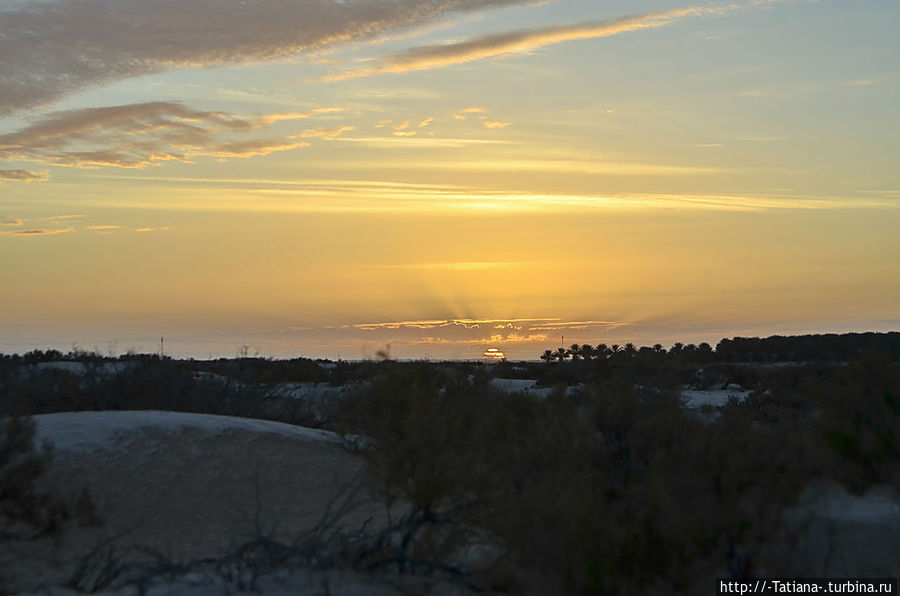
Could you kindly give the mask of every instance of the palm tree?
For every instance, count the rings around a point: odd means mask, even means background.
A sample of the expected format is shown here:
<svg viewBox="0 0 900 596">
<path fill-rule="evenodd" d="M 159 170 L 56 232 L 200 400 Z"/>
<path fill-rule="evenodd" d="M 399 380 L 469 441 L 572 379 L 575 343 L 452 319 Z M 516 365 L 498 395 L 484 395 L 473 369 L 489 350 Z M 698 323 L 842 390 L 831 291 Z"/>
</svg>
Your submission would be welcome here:
<svg viewBox="0 0 900 596">
<path fill-rule="evenodd" d="M 540 359 L 547 362 L 551 362 L 555 359 L 555 355 L 553 351 L 551 350 L 545 350 L 543 354 L 540 357 Z"/>
<path fill-rule="evenodd" d="M 576 343 L 572 343 L 569 348 L 568 351 L 574 361 L 581 357 L 581 346 Z"/>
<path fill-rule="evenodd" d="M 583 344 L 580 349 L 580 353 L 581 357 L 585 360 L 591 360 L 595 355 L 594 349 L 591 345 L 587 344 Z"/>
<path fill-rule="evenodd" d="M 565 348 L 561 347 L 556 350 L 554 355 L 557 360 L 562 361 L 569 357 L 569 351 Z"/>
<path fill-rule="evenodd" d="M 608 358 L 609 354 L 609 349 L 605 343 L 600 343 L 595 347 L 595 352 L 598 358 L 603 359 Z"/>
</svg>

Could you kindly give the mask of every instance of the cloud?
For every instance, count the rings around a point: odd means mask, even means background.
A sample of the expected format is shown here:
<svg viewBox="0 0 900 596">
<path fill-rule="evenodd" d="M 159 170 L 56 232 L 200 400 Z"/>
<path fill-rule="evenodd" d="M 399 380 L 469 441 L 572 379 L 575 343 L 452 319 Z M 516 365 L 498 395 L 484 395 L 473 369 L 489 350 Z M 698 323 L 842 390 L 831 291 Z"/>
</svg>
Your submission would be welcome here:
<svg viewBox="0 0 900 596">
<path fill-rule="evenodd" d="M 36 221 L 56 222 L 82 218 L 85 216 L 81 214 L 63 214 L 65 215 L 60 215 L 41 218 Z"/>
<path fill-rule="evenodd" d="M 362 323 L 344 326 L 341 328 L 354 328 L 363 330 L 389 329 L 394 330 L 407 328 L 412 329 L 459 328 L 466 329 L 478 329 L 483 325 L 505 325 L 517 323 L 533 323 L 538 324 L 560 320 L 556 318 L 530 318 L 496 319 L 491 318 L 479 319 L 464 319 L 457 319 L 416 320 L 372 323 Z"/>
<path fill-rule="evenodd" d="M 106 175 L 103 179 L 153 180 L 155 184 L 176 186 L 181 197 L 190 192 L 196 200 L 171 199 L 172 193 L 161 193 L 159 203 L 169 209 L 190 210 L 224 209 L 250 212 L 261 211 L 288 213 L 373 213 L 398 212 L 421 213 L 423 209 L 455 213 L 488 211 L 492 213 L 638 211 L 646 210 L 767 212 L 776 210 L 897 209 L 900 205 L 900 189 L 868 189 L 856 193 L 825 196 L 773 190 L 766 194 L 626 193 L 604 194 L 539 194 L 514 190 L 498 190 L 456 185 L 411 183 L 389 178 L 392 168 L 418 168 L 426 171 L 433 165 L 418 161 L 379 160 L 355 162 L 361 170 L 368 170 L 385 179 L 313 179 L 298 181 L 241 178 L 161 177 Z M 488 270 L 495 268 L 521 266 L 554 266 L 552 261 L 518 262 L 429 262 L 370 265 L 377 268 L 435 270 Z M 630 164 L 621 174 L 665 175 L 671 172 L 665 169 L 656 172 L 651 164 Z M 210 189 L 216 189 L 215 196 L 245 199 L 249 196 L 262 196 L 280 199 L 271 201 L 243 200 L 223 201 L 208 199 Z M 477 170 L 466 162 L 457 168 Z M 389 139 L 409 143 L 418 139 Z M 336 171 L 343 169 L 338 162 L 332 167 Z M 115 206 L 127 199 L 116 199 Z"/>
<path fill-rule="evenodd" d="M 93 231 L 110 231 L 117 230 L 122 228 L 122 226 L 116 225 L 93 225 L 85 227 L 85 229 Z"/>
<path fill-rule="evenodd" d="M 548 340 L 547 334 L 535 334 L 523 335 L 516 333 L 509 333 L 505 335 L 498 333 L 494 333 L 489 336 L 485 336 L 473 339 L 454 339 L 442 337 L 428 336 L 406 342 L 412 345 L 440 345 L 453 344 L 457 345 L 508 344 L 542 343 Z"/>
<path fill-rule="evenodd" d="M 148 227 L 136 228 L 132 231 L 140 233 L 149 233 L 159 231 L 167 231 L 173 229 L 167 225 L 162 227 Z"/>
<path fill-rule="evenodd" d="M 488 109 L 480 107 L 471 107 L 460 110 L 451 116 L 456 120 L 466 120 L 469 114 L 485 114 L 490 113 Z"/>
<path fill-rule="evenodd" d="M 329 140 L 336 138 L 345 132 L 349 132 L 355 130 L 355 126 L 344 126 L 334 129 L 321 128 L 315 129 L 308 129 L 298 135 L 294 135 L 290 138 L 322 138 Z"/>
<path fill-rule="evenodd" d="M 274 60 L 350 42 L 376 38 L 391 30 L 425 24 L 448 13 L 522 4 L 524 0 L 394 0 L 308 0 L 288 2 L 281 0 L 193 0 L 184 3 L 167 0 L 117 0 L 113 9 L 107 0 L 47 0 L 28 2 L 4 2 L 0 11 L 0 114 L 36 107 L 87 87 L 174 68 L 200 67 Z"/>
<path fill-rule="evenodd" d="M 65 225 L 61 223 L 81 218 L 84 216 L 77 214 L 67 214 L 38 218 L 30 220 L 13 219 L 11 218 L 0 221 L 0 235 L 31 237 L 32 236 L 39 236 L 56 235 L 73 231 L 75 227 L 59 228 L 45 228 L 47 227 L 24 228 L 26 221 L 32 221 L 45 223 L 51 225 Z M 119 226 L 92 226 L 87 229 L 103 229 L 117 227 Z"/>
<path fill-rule="evenodd" d="M 406 321 L 375 323 L 364 323 L 347 326 L 357 329 L 367 331 L 373 331 L 379 329 L 387 329 L 391 330 L 406 329 L 430 329 L 454 327 L 458 327 L 466 329 L 478 329 L 479 323 L 472 321 L 448 320 L 414 320 L 410 321 Z"/>
<path fill-rule="evenodd" d="M 512 123 L 509 121 L 484 121 L 483 123 L 486 128 L 493 129 L 503 128 L 507 127 Z"/>
<path fill-rule="evenodd" d="M 33 236 L 38 236 L 53 235 L 71 232 L 75 228 L 58 229 L 32 229 L 8 231 L 0 232 L 3 235 L 24 236 L 28 237 Z"/>
<path fill-rule="evenodd" d="M 689 16 L 719 15 L 746 6 L 738 4 L 723 6 L 694 7 L 627 16 L 615 19 L 587 21 L 487 35 L 460 42 L 416 47 L 399 54 L 383 58 L 378 66 L 348 71 L 324 77 L 323 82 L 388 73 L 400 73 L 454 65 L 501 56 L 532 51 L 546 46 L 569 41 L 607 37 L 633 31 L 663 27 Z"/>
<path fill-rule="evenodd" d="M 309 111 L 303 112 L 275 113 L 261 116 L 255 120 L 263 124 L 269 124 L 281 121 L 289 120 L 304 119 L 312 117 L 316 115 L 341 112 L 345 111 L 345 108 L 333 107 L 317 108 Z"/>
<path fill-rule="evenodd" d="M 632 325 L 633 323 L 618 321 L 600 321 L 596 320 L 576 321 L 560 321 L 533 324 L 527 329 L 530 331 L 554 331 L 577 330 L 583 330 L 591 328 L 600 328 L 606 330 L 610 330 Z"/>
<path fill-rule="evenodd" d="M 416 167 L 426 169 L 450 169 L 458 171 L 505 171 L 509 172 L 536 171 L 583 174 L 633 176 L 684 176 L 719 173 L 731 171 L 723 168 L 632 162 L 614 162 L 601 159 L 560 159 L 538 160 L 497 158 L 492 160 L 457 160 L 444 162 L 408 161 L 403 164 L 404 167 Z"/>
<path fill-rule="evenodd" d="M 243 158 L 266 155 L 275 152 L 310 146 L 309 142 L 287 142 L 277 139 L 252 139 L 254 140 L 234 141 L 217 144 L 202 152 L 197 153 L 201 155 L 209 155 L 221 158 Z"/>
<path fill-rule="evenodd" d="M 190 162 L 194 156 L 235 157 L 252 157 L 309 145 L 283 138 L 242 138 L 276 121 L 301 117 L 296 114 L 273 114 L 247 118 L 221 112 L 195 110 L 175 102 L 148 102 L 143 103 L 65 111 L 50 114 L 37 122 L 15 132 L 0 135 L 0 159 L 20 159 L 58 166 L 89 168 L 108 166 L 127 168 L 141 168 L 167 161 Z M 46 175 L 20 170 L 7 170 L 10 179 L 46 179 Z"/>
<path fill-rule="evenodd" d="M 15 170 L 0 170 L 0 184 L 4 181 L 13 181 L 29 183 L 30 182 L 45 181 L 49 178 L 49 174 L 46 172 L 36 172 L 27 170 L 17 169 Z"/>
<path fill-rule="evenodd" d="M 416 126 L 419 128 L 423 128 L 428 126 L 434 121 L 434 117 L 429 117 L 419 122 L 420 123 Z"/>
</svg>

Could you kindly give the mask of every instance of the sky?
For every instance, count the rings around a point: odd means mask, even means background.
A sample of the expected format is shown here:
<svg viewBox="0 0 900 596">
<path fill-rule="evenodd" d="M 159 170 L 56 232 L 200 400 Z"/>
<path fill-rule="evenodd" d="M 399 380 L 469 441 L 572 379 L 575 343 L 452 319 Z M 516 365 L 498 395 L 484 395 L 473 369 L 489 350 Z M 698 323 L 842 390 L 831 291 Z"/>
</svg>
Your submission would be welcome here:
<svg viewBox="0 0 900 596">
<path fill-rule="evenodd" d="M 197 358 L 249 355 L 343 358 L 477 358 L 490 346 L 522 360 L 571 343 L 715 342 L 722 337 L 900 329 L 900 4 L 894 0 L 753 0 L 700 3 L 677 0 L 118 0 L 112 12 L 105 0 L 0 0 L 0 352 L 76 348 L 112 354 L 158 351 Z"/>
</svg>

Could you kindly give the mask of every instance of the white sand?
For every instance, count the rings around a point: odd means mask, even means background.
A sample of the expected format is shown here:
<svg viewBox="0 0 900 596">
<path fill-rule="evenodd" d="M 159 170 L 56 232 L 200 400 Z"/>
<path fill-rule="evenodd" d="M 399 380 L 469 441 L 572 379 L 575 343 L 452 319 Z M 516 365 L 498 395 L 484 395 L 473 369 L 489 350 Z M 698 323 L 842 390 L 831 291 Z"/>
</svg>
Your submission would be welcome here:
<svg viewBox="0 0 900 596">
<path fill-rule="evenodd" d="M 276 422 L 216 415 L 147 410 L 136 411 L 69 412 L 40 415 L 32 417 L 36 423 L 36 439 L 39 444 L 49 442 L 55 449 L 65 451 L 91 451 L 113 449 L 121 444 L 121 440 L 144 430 L 152 430 L 163 433 L 176 434 L 188 428 L 210 435 L 236 430 L 278 435 L 305 442 L 338 444 L 341 439 L 334 433 Z"/>
<path fill-rule="evenodd" d="M 58 539 L 19 544 L 10 552 L 0 553 L 0 569 L 7 570 L 6 587 L 14 592 L 64 584 L 84 554 L 108 539 L 122 560 L 148 560 L 136 547 L 148 548 L 180 561 L 219 556 L 257 535 L 257 529 L 283 540 L 316 525 L 339 490 L 359 479 L 363 462 L 340 446 L 340 438 L 332 433 L 272 422 L 219 416 L 152 411 L 136 412 L 78 412 L 35 416 L 39 439 L 54 445 L 53 462 L 44 480 L 44 488 L 74 504 L 83 489 L 88 490 L 104 523 L 101 527 L 83 527 L 73 518 Z M 341 527 L 355 531 L 371 516 L 377 525 L 385 511 L 371 503 L 364 489 L 353 500 L 357 508 L 344 519 Z M 180 587 L 171 593 L 185 593 Z"/>
</svg>

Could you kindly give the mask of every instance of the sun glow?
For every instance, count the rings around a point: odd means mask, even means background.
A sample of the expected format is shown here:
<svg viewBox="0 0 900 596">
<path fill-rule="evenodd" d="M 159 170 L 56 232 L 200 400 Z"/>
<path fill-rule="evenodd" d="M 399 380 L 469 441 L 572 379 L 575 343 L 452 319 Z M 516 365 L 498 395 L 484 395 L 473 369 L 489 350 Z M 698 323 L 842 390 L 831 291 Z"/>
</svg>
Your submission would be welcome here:
<svg viewBox="0 0 900 596">
<path fill-rule="evenodd" d="M 496 348 L 489 348 L 484 351 L 482 356 L 482 360 L 487 363 L 491 363 L 503 361 L 507 358 L 502 351 Z"/>
</svg>

